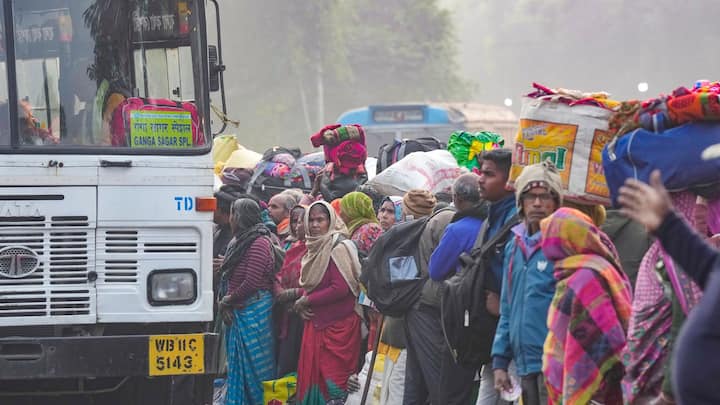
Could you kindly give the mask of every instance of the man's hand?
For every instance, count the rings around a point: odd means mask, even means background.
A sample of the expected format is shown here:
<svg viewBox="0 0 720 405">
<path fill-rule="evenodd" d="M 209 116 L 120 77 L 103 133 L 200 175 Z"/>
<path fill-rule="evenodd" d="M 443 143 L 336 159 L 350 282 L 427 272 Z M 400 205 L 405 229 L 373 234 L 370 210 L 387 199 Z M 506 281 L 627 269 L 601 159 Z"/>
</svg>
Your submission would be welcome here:
<svg viewBox="0 0 720 405">
<path fill-rule="evenodd" d="M 500 302 L 499 295 L 494 292 L 486 290 L 486 308 L 491 315 L 498 317 L 500 314 Z"/>
<path fill-rule="evenodd" d="M 355 392 L 359 391 L 361 387 L 359 381 L 358 375 L 357 374 L 353 374 L 348 378 L 347 385 L 348 392 L 352 393 Z"/>
<path fill-rule="evenodd" d="M 649 232 L 654 232 L 659 228 L 667 214 L 672 210 L 672 203 L 669 194 L 662 184 L 660 171 L 655 170 L 651 173 L 649 185 L 634 179 L 628 179 L 620 189 L 618 201 L 622 207 L 621 212 L 625 215 L 646 227 Z"/>
<path fill-rule="evenodd" d="M 317 197 L 320 193 L 321 188 L 324 176 L 324 169 L 322 169 L 316 174 L 310 194 L 313 197 Z"/>
<path fill-rule="evenodd" d="M 508 391 L 512 389 L 512 384 L 509 377 L 507 370 L 498 369 L 493 370 L 494 376 L 494 386 L 497 391 Z"/>
</svg>

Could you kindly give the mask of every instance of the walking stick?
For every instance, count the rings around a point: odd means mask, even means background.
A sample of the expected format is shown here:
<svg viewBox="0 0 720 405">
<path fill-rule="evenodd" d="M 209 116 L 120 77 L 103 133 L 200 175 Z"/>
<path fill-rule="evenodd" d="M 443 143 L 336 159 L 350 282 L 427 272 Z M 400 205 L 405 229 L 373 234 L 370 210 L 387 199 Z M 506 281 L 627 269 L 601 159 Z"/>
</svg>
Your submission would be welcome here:
<svg viewBox="0 0 720 405">
<path fill-rule="evenodd" d="M 384 320 L 384 315 L 381 314 L 379 324 L 377 330 L 377 336 L 376 336 L 373 354 L 371 358 L 370 364 L 366 381 L 364 386 L 363 393 L 360 405 L 365 405 L 369 390 L 371 382 L 378 349 L 380 342 Z"/>
</svg>

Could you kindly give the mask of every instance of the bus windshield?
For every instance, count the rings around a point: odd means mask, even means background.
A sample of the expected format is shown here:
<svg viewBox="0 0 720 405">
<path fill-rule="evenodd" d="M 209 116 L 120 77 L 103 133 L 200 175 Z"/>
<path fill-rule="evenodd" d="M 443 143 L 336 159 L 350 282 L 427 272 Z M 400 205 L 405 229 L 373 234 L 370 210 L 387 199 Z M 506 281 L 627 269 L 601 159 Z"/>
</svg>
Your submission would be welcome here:
<svg viewBox="0 0 720 405">
<path fill-rule="evenodd" d="M 199 0 L 12 0 L 12 9 L 3 9 L 0 13 L 12 13 L 13 26 L 2 28 L 0 59 L 0 149 L 39 150 L 50 152 L 106 148 L 108 153 L 130 153 L 163 149 L 171 153 L 182 149 L 205 150 L 208 143 L 205 119 L 207 100 L 205 84 L 206 73 L 201 34 Z M 17 106 L 17 120 L 12 115 L 14 102 Z"/>
</svg>

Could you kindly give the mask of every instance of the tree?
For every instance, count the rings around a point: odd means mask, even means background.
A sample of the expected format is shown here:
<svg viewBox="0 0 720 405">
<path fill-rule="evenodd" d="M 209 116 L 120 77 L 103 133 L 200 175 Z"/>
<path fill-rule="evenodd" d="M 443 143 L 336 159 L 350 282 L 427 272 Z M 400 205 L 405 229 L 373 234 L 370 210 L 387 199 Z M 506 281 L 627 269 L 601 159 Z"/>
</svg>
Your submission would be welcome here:
<svg viewBox="0 0 720 405">
<path fill-rule="evenodd" d="M 225 41 L 226 82 L 230 115 L 241 121 L 240 140 L 247 146 L 261 150 L 274 145 L 300 146 L 307 150 L 311 132 L 334 120 L 342 112 L 348 109 L 374 103 L 429 100 L 438 101 L 465 99 L 470 93 L 467 82 L 461 79 L 456 61 L 457 50 L 450 15 L 438 7 L 436 0 L 388 0 L 382 4 L 369 0 L 321 0 L 310 2 L 271 0 L 260 2 L 243 0 L 224 4 L 222 17 Z"/>
</svg>

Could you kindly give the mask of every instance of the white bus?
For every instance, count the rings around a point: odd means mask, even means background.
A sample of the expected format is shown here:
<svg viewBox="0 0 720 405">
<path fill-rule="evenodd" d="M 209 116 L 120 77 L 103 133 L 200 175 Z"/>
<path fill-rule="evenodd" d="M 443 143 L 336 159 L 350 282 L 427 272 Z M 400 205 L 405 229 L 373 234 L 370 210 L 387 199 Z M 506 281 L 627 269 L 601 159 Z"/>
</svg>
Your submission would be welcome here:
<svg viewBox="0 0 720 405">
<path fill-rule="evenodd" d="M 218 335 L 212 333 L 213 311 L 212 250 L 214 206 L 208 91 L 217 88 L 222 65 L 215 64 L 216 48 L 208 51 L 204 0 L 3 0 L 0 9 L 0 404 L 10 395 L 123 392 L 121 403 L 170 403 L 171 384 L 189 382 L 199 403 L 207 403 L 212 393 L 212 379 L 217 370 Z M 178 380 L 177 375 L 192 375 Z"/>
</svg>

